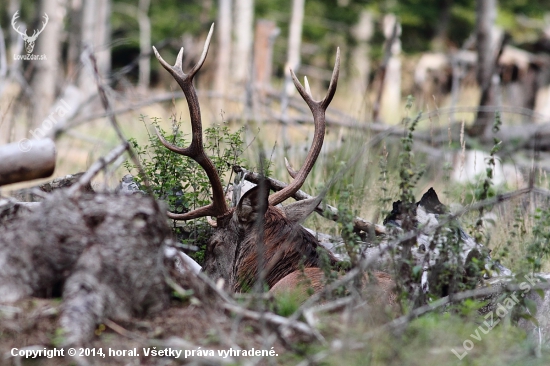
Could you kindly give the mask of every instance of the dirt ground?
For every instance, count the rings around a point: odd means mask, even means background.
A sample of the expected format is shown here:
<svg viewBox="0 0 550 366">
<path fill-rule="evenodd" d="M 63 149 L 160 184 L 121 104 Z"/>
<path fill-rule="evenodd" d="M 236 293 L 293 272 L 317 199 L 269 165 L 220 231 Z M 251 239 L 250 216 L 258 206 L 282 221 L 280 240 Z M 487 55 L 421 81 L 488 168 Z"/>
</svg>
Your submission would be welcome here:
<svg viewBox="0 0 550 366">
<path fill-rule="evenodd" d="M 234 357 L 217 351 L 244 350 L 255 353 L 259 350 L 269 351 L 280 356 L 286 352 L 280 340 L 271 338 L 270 344 L 265 344 L 262 335 L 262 327 L 259 322 L 242 319 L 200 302 L 197 298 L 184 302 L 173 300 L 170 308 L 156 315 L 143 319 L 132 319 L 122 322 L 107 321 L 99 325 L 90 343 L 83 348 L 75 347 L 77 354 L 96 353 L 87 357 L 68 357 L 69 348 L 60 348 L 64 338 L 59 329 L 58 319 L 61 309 L 61 302 L 57 299 L 39 299 L 33 298 L 10 305 L 0 305 L 0 365 L 31 365 L 50 366 L 73 365 L 174 365 L 183 363 L 212 364 L 231 364 L 240 363 L 247 359 L 259 360 L 257 356 Z M 63 349 L 63 357 L 39 357 L 35 359 L 22 357 L 12 356 L 12 352 L 18 353 L 22 350 L 52 350 Z M 153 357 L 154 351 L 170 350 L 171 354 L 166 356 L 158 354 Z M 268 364 L 268 358 L 278 358 L 278 356 L 269 356 L 258 364 Z M 176 352 L 182 350 L 179 359 Z M 271 360 L 280 365 L 280 360 Z"/>
</svg>

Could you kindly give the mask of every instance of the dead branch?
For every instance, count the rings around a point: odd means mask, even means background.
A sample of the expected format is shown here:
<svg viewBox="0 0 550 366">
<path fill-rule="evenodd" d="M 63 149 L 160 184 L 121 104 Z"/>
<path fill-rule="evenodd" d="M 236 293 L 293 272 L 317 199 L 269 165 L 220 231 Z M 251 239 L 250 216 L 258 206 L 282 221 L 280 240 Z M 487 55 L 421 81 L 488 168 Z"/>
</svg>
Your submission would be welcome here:
<svg viewBox="0 0 550 366">
<path fill-rule="evenodd" d="M 114 161 L 120 156 L 127 150 L 129 146 L 128 142 L 124 142 L 114 149 L 105 156 L 100 158 L 90 167 L 86 173 L 82 175 L 78 182 L 70 187 L 67 193 L 69 197 L 74 195 L 85 190 L 89 185 L 91 181 L 96 174 Z"/>
<path fill-rule="evenodd" d="M 315 315 L 321 312 L 330 312 L 345 307 L 354 302 L 354 297 L 350 296 L 346 296 L 348 297 L 339 298 L 333 301 L 318 306 L 305 309 L 303 313 L 304 317 L 309 325 L 312 327 L 316 326 L 318 322 Z"/>
<path fill-rule="evenodd" d="M 320 340 L 320 341 L 324 341 L 324 338 L 315 330 L 304 323 L 299 321 L 293 321 L 292 323 L 288 323 L 288 318 L 287 318 L 268 312 L 259 313 L 239 306 L 226 303 L 223 306 L 225 309 L 231 312 L 236 313 L 250 319 L 258 321 L 263 318 L 266 321 L 270 323 L 275 326 L 289 325 L 287 327 L 292 329 L 310 337 L 314 337 Z"/>
<path fill-rule="evenodd" d="M 368 233 L 372 231 L 377 235 L 385 235 L 385 227 L 380 225 L 371 223 L 359 217 L 355 217 L 353 222 L 355 229 L 362 230 Z M 338 209 L 332 206 L 320 204 L 314 210 L 325 218 L 328 210 L 329 220 L 337 221 L 339 216 Z M 260 174 L 249 171 L 239 166 L 235 166 L 233 169 L 235 173 L 244 173 L 244 179 L 256 184 L 260 181 Z M 287 184 L 276 179 L 268 177 L 265 178 L 270 181 L 272 190 L 279 191 L 286 187 Z M 314 198 L 301 190 L 299 190 L 291 197 L 298 201 Z"/>
<path fill-rule="evenodd" d="M 94 74 L 98 90 L 102 104 L 106 112 L 110 122 L 121 142 L 127 145 L 126 149 L 127 149 L 134 166 L 136 166 L 145 186 L 147 192 L 151 197 L 153 194 L 150 182 L 133 148 L 129 145 L 127 140 L 124 136 L 113 112 L 112 107 L 108 99 L 104 88 L 101 82 L 97 62 L 93 53 L 90 53 L 90 59 L 93 66 Z"/>
<path fill-rule="evenodd" d="M 49 139 L 32 140 L 24 139 L 17 143 L 10 144 L 0 147 L 0 186 L 13 183 L 48 177 L 52 174 L 55 168 L 56 158 L 56 151 L 54 142 Z"/>
</svg>

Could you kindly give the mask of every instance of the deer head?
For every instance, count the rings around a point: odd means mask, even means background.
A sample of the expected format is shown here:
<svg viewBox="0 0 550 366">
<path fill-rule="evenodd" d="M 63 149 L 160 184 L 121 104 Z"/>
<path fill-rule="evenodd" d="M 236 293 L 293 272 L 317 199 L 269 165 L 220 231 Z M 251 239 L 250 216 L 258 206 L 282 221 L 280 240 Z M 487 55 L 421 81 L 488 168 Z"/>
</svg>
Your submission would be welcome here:
<svg viewBox="0 0 550 366">
<path fill-rule="evenodd" d="M 262 184 L 245 193 L 241 198 L 236 207 L 230 209 L 225 200 L 223 186 L 215 167 L 205 153 L 202 142 L 202 126 L 200 108 L 196 92 L 192 84 L 193 78 L 201 67 L 206 57 L 213 30 L 212 24 L 200 59 L 187 75 L 182 70 L 183 47 L 179 52 L 174 66 L 168 65 L 153 46 L 154 53 L 161 64 L 174 78 L 180 86 L 186 98 L 189 109 L 192 129 L 192 140 L 189 146 L 185 148 L 172 145 L 157 131 L 157 135 L 164 146 L 177 153 L 194 159 L 205 171 L 212 187 L 213 203 L 183 214 L 167 213 L 170 218 L 178 220 L 187 220 L 200 217 L 211 216 L 216 218 L 216 229 L 207 246 L 203 270 L 214 279 L 224 279 L 231 290 L 240 291 L 250 288 L 261 275 L 270 288 L 282 278 L 301 267 L 319 267 L 322 248 L 317 240 L 299 224 L 306 217 L 311 213 L 317 204 L 316 198 L 297 202 L 281 208 L 275 207 L 298 191 L 312 168 L 320 152 L 323 143 L 325 131 L 325 112 L 335 93 L 339 71 L 339 49 L 337 52 L 335 65 L 327 94 L 322 101 L 314 101 L 306 78 L 304 88 L 291 70 L 291 73 L 295 86 L 308 105 L 313 115 L 315 129 L 313 142 L 303 165 L 299 171 L 293 173 L 294 179 L 289 185 L 279 192 L 269 195 L 269 186 Z M 330 253 L 326 252 L 332 262 L 337 261 Z M 263 268 L 261 274 L 258 268 Z"/>
<path fill-rule="evenodd" d="M 45 21 L 41 23 L 43 24 L 42 29 L 38 30 L 34 30 L 33 34 L 30 36 L 27 35 L 27 29 L 23 32 L 19 30 L 19 26 L 16 27 L 16 19 L 20 17 L 17 10 L 12 19 L 12 26 L 15 31 L 22 36 L 23 40 L 24 40 L 26 52 L 29 54 L 33 52 L 35 42 L 37 38 L 42 32 L 45 28 L 47 24 L 49 19 L 47 14 L 45 12 L 44 17 Z"/>
</svg>

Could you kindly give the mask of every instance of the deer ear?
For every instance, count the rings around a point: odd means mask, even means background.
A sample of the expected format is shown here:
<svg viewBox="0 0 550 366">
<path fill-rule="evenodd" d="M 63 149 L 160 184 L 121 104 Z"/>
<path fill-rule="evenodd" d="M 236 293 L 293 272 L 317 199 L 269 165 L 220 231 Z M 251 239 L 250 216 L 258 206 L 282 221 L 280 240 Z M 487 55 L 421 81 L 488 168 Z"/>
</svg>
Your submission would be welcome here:
<svg viewBox="0 0 550 366">
<path fill-rule="evenodd" d="M 299 201 L 293 203 L 283 207 L 283 210 L 288 220 L 294 223 L 300 223 L 304 221 L 315 209 L 322 200 L 322 197 L 313 197 L 308 199 Z"/>
<path fill-rule="evenodd" d="M 421 199 L 417 204 L 417 206 L 423 206 L 428 213 L 443 214 L 447 212 L 446 206 L 440 202 L 437 195 L 435 191 L 432 187 L 423 195 Z"/>
<path fill-rule="evenodd" d="M 265 213 L 269 204 L 268 202 L 269 192 L 269 188 L 262 189 L 258 185 L 245 193 L 241 198 L 236 208 L 236 214 L 240 223 L 244 224 L 251 223 L 255 222 L 257 218 L 260 213 Z"/>
</svg>

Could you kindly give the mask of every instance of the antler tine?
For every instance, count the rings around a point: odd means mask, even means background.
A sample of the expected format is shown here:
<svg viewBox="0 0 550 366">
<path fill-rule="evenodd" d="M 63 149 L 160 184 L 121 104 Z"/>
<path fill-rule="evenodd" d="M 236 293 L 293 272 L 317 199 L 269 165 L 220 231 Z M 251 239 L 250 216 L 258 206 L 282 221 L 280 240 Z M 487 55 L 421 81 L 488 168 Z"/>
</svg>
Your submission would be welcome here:
<svg viewBox="0 0 550 366">
<path fill-rule="evenodd" d="M 293 70 L 290 70 L 293 81 L 297 90 L 313 112 L 313 108 L 317 106 L 322 108 L 326 110 L 326 109 L 332 100 L 335 93 L 337 87 L 337 83 L 339 75 L 340 61 L 340 51 L 338 46 L 336 55 L 335 64 L 327 92 L 325 96 L 321 101 L 317 101 L 313 100 L 307 79 L 305 77 L 305 87 L 300 83 Z"/>
<path fill-rule="evenodd" d="M 312 98 L 312 95 L 309 83 L 307 77 L 308 76 L 304 76 L 304 78 L 305 90 L 308 95 L 308 96 Z"/>
<path fill-rule="evenodd" d="M 329 85 L 327 93 L 321 102 L 325 109 L 326 109 L 331 102 L 335 94 L 337 87 L 337 83 L 339 75 L 340 63 L 340 50 L 338 46 L 336 55 L 335 64 Z"/>
<path fill-rule="evenodd" d="M 294 194 L 300 189 L 312 168 L 321 150 L 323 144 L 325 132 L 325 115 L 326 109 L 332 100 L 336 90 L 339 73 L 340 61 L 340 49 L 337 49 L 335 64 L 328 90 L 324 98 L 320 101 L 316 101 L 312 98 L 309 83 L 305 80 L 306 87 L 304 88 L 298 80 L 294 72 L 290 70 L 295 86 L 302 97 L 309 107 L 312 113 L 314 121 L 314 136 L 312 145 L 305 160 L 303 165 L 298 172 L 294 171 L 286 161 L 287 169 L 289 173 L 294 179 L 289 185 L 282 190 L 273 194 L 269 198 L 269 203 L 273 205 L 279 204 Z"/>
<path fill-rule="evenodd" d="M 214 28 L 214 22 L 211 27 L 204 45 L 203 51 L 199 60 L 195 66 L 191 70 L 188 74 L 185 74 L 182 69 L 183 50 L 184 52 L 183 46 L 180 50 L 176 59 L 174 66 L 172 66 L 165 61 L 160 55 L 155 47 L 153 45 L 153 49 L 156 57 L 163 67 L 175 78 L 178 83 L 183 89 L 182 83 L 187 79 L 192 80 L 195 74 L 199 71 L 203 64 L 206 58 L 209 48 L 210 43 Z"/>
<path fill-rule="evenodd" d="M 183 48 L 180 49 L 174 66 L 172 66 L 165 61 L 154 47 L 153 48 L 155 55 L 161 64 L 174 78 L 180 86 L 186 98 L 190 113 L 192 132 L 192 140 L 189 146 L 185 148 L 176 146 L 170 143 L 162 136 L 157 129 L 156 132 L 162 144 L 170 150 L 179 154 L 190 157 L 200 165 L 206 173 L 212 186 L 213 200 L 212 204 L 205 206 L 183 214 L 178 214 L 168 213 L 168 217 L 179 220 L 185 220 L 207 216 L 213 216 L 218 217 L 229 211 L 225 198 L 221 181 L 215 167 L 204 151 L 202 140 L 202 124 L 200 108 L 196 91 L 192 83 L 193 77 L 203 64 L 207 54 L 210 41 L 213 31 L 214 23 L 210 29 L 201 57 L 197 63 L 187 75 L 182 71 Z"/>
<path fill-rule="evenodd" d="M 202 66 L 206 58 L 209 48 L 210 43 L 214 28 L 214 22 L 211 26 L 211 27 L 207 36 L 203 50 L 199 60 L 195 66 L 193 67 L 189 73 L 190 77 L 192 78 L 195 74 Z"/>
<path fill-rule="evenodd" d="M 287 170 L 287 171 L 292 178 L 295 178 L 298 172 L 294 170 L 287 158 L 285 156 L 285 166 Z"/>
</svg>

